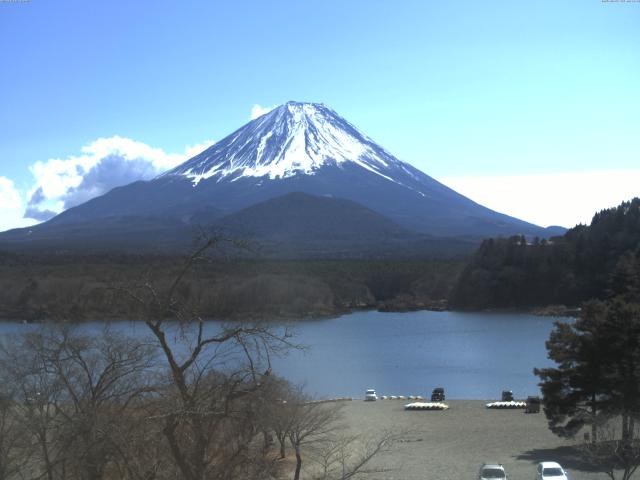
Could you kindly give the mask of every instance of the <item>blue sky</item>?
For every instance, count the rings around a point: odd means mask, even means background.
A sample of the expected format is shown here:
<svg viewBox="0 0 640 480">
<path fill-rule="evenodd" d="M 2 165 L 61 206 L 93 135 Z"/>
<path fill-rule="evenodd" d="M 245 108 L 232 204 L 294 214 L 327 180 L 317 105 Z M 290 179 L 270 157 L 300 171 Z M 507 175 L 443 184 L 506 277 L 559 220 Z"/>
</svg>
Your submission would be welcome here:
<svg viewBox="0 0 640 480">
<path fill-rule="evenodd" d="M 576 224 L 596 209 L 613 206 L 620 196 L 640 195 L 640 82 L 640 2 L 603 2 L 599 0 L 518 2 L 512 1 L 416 1 L 394 2 L 358 1 L 238 1 L 232 2 L 120 1 L 103 2 L 35 0 L 0 3 L 0 230 L 34 222 L 20 217 L 40 187 L 39 207 L 59 211 L 79 180 L 58 181 L 64 166 L 54 163 L 72 159 L 88 173 L 101 155 L 148 155 L 157 170 L 184 159 L 199 146 L 218 140 L 248 121 L 252 105 L 272 106 L 291 100 L 324 102 L 394 154 L 486 205 L 540 224 Z M 589 201 L 570 202 L 560 217 L 556 199 L 584 195 Z M 104 181 L 86 194 L 97 194 L 110 185 Z M 130 166 L 120 179 L 130 179 L 138 171 Z"/>
</svg>

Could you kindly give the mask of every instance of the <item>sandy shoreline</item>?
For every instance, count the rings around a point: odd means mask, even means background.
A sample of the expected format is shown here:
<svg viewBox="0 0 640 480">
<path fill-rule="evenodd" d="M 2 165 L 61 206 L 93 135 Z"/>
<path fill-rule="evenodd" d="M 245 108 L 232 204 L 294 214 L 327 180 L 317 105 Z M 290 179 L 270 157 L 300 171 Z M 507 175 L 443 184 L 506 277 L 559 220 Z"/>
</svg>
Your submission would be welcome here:
<svg viewBox="0 0 640 480">
<path fill-rule="evenodd" d="M 544 414 L 526 414 L 521 410 L 492 410 L 484 408 L 487 401 L 454 400 L 445 402 L 451 407 L 445 411 L 405 411 L 403 407 L 409 400 L 386 400 L 373 402 L 355 401 L 344 402 L 344 418 L 351 432 L 370 436 L 387 429 L 397 429 L 409 432 L 387 452 L 383 452 L 370 463 L 363 478 L 382 480 L 444 479 L 448 480 L 477 478 L 478 470 L 482 462 L 497 462 L 503 464 L 511 480 L 533 480 L 537 462 L 547 460 L 558 461 L 569 471 L 571 480 L 589 480 L 606 478 L 604 474 L 589 472 L 573 453 L 571 446 L 581 442 L 581 437 L 574 440 L 564 440 L 550 433 Z"/>
</svg>

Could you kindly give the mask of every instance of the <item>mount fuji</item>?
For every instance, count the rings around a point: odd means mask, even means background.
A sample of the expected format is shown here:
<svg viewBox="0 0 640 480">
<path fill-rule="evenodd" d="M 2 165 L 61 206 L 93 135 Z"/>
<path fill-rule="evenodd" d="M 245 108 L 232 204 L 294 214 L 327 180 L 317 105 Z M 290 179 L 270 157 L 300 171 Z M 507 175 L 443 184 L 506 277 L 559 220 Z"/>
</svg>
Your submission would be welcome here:
<svg viewBox="0 0 640 480">
<path fill-rule="evenodd" d="M 0 244 L 77 245 L 98 241 L 116 247 L 142 247 L 161 248 L 176 245 L 196 226 L 219 226 L 252 233 L 256 229 L 262 238 L 294 231 L 319 240 L 313 225 L 333 219 L 331 231 L 321 229 L 327 238 L 356 235 L 360 241 L 377 242 L 384 231 L 387 239 L 411 238 L 464 237 L 468 239 L 519 234 L 548 237 L 550 232 L 540 227 L 486 208 L 461 195 L 388 152 L 327 106 L 315 103 L 288 102 L 253 120 L 193 158 L 149 181 L 140 181 L 118 188 L 62 213 L 38 226 L 1 233 Z M 356 233 L 352 225 L 361 225 L 362 229 Z M 279 220 L 265 224 L 265 217 Z"/>
</svg>

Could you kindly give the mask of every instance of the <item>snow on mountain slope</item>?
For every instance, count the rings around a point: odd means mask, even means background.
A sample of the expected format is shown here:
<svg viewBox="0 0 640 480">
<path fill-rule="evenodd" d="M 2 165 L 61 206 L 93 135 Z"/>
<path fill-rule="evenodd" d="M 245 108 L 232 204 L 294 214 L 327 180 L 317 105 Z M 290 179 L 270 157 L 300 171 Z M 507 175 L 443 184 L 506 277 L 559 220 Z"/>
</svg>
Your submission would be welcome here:
<svg viewBox="0 0 640 480">
<path fill-rule="evenodd" d="M 396 158 L 328 107 L 314 103 L 288 102 L 245 125 L 188 161 L 150 181 L 141 181 L 120 187 L 66 211 L 31 231 L 44 235 L 68 224 L 93 225 L 98 218 L 139 218 L 174 219 L 186 225 L 211 225 L 221 218 L 265 201 L 297 192 L 320 197 L 349 200 L 381 215 L 408 231 L 443 237 L 447 236 L 482 237 L 518 234 L 548 236 L 544 229 L 486 208 L 459 194 L 411 165 Z"/>
<path fill-rule="evenodd" d="M 202 180 L 214 177 L 219 181 L 223 179 L 236 180 L 245 177 L 267 177 L 271 179 L 282 179 L 301 174 L 312 175 L 325 165 L 340 165 L 346 162 L 351 162 L 390 181 L 402 184 L 401 180 L 394 178 L 399 170 L 413 177 L 412 167 L 397 159 L 324 104 L 289 102 L 252 121 L 192 159 L 167 172 L 163 176 L 179 174 L 191 178 L 195 186 Z"/>
</svg>

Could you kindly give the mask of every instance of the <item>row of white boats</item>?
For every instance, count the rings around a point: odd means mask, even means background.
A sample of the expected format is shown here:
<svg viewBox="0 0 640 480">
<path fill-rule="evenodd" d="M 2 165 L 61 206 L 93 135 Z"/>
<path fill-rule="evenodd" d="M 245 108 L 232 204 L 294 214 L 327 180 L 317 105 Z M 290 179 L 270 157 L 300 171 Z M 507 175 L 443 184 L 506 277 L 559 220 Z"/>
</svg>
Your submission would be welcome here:
<svg viewBox="0 0 640 480">
<path fill-rule="evenodd" d="M 446 410 L 450 408 L 446 403 L 438 401 L 424 402 L 424 397 L 417 395 L 411 395 L 407 396 L 399 395 L 384 395 L 378 396 L 374 389 L 368 389 L 365 393 L 365 401 L 390 400 L 420 400 L 405 405 L 405 410 Z M 490 402 L 486 404 L 486 408 L 491 409 L 527 409 L 527 401 L 521 401 L 511 400 L 505 401 L 500 401 Z M 512 392 L 508 392 L 511 396 L 512 399 Z"/>
</svg>

